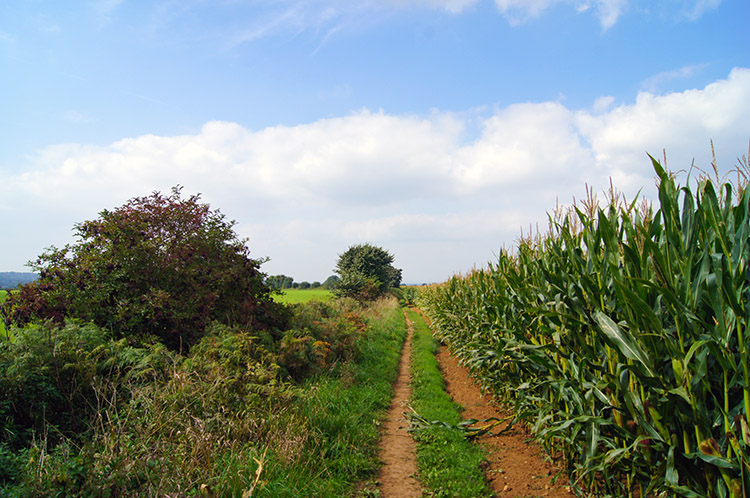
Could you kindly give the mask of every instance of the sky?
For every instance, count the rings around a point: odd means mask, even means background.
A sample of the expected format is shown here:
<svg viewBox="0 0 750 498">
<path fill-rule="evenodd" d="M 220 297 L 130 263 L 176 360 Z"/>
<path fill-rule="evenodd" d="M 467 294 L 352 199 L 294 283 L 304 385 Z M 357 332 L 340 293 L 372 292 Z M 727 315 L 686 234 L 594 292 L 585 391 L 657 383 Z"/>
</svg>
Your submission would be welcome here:
<svg viewBox="0 0 750 498">
<path fill-rule="evenodd" d="M 297 281 L 322 281 L 332 274 L 339 255 L 352 245 L 368 242 L 390 251 L 406 283 L 440 282 L 493 261 L 502 249 L 512 250 L 521 234 L 547 227 L 548 212 L 586 197 L 587 189 L 601 195 L 612 184 L 627 197 L 654 198 L 654 173 L 648 154 L 664 160 L 672 171 L 711 170 L 712 144 L 721 175 L 737 166 L 750 149 L 750 42 L 747 37 L 750 3 L 745 0 L 289 0 L 7 0 L 0 5 L 0 271 L 22 271 L 48 247 L 75 243 L 74 225 L 136 197 L 182 185 L 184 194 L 195 194 L 236 222 L 235 231 L 246 239 L 253 257 L 266 259 L 264 273 L 290 275 Z"/>
</svg>

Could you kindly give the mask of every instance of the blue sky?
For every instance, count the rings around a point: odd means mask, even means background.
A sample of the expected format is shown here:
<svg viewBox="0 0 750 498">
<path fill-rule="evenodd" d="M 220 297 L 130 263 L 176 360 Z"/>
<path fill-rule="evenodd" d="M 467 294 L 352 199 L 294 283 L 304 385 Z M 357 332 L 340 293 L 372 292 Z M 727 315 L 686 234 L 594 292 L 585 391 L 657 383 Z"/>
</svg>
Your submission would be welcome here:
<svg viewBox="0 0 750 498">
<path fill-rule="evenodd" d="M 501 247 L 511 247 L 523 227 L 546 225 L 546 212 L 584 196 L 587 184 L 599 193 L 612 182 L 626 194 L 649 196 L 654 179 L 646 153 L 660 156 L 665 148 L 670 168 L 710 167 L 712 139 L 721 171 L 732 169 L 750 144 L 750 43 L 745 35 L 750 6 L 746 0 L 279 0 L 171 1 L 97 0 L 80 2 L 8 1 L 0 5 L 0 216 L 0 271 L 20 271 L 47 246 L 70 243 L 73 225 L 135 197 L 180 184 L 232 218 L 255 256 L 270 257 L 263 270 L 293 276 L 297 281 L 326 279 L 340 254 L 351 244 L 370 241 L 393 252 L 407 282 L 438 282 L 491 261 Z"/>
</svg>

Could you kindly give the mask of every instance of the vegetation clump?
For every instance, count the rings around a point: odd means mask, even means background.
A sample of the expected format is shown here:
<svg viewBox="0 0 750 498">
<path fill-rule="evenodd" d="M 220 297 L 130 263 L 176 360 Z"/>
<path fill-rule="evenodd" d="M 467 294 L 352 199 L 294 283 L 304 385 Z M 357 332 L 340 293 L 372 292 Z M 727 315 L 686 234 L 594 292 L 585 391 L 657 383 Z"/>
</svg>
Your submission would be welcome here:
<svg viewBox="0 0 750 498">
<path fill-rule="evenodd" d="M 8 297 L 3 306 L 6 321 L 21 326 L 36 320 L 51 320 L 61 325 L 67 317 L 95 323 L 119 337 L 156 338 L 172 349 L 186 348 L 200 340 L 213 321 L 255 329 L 266 329 L 283 325 L 283 309 L 272 300 L 259 266 L 264 261 L 250 258 L 245 242 L 233 230 L 234 222 L 228 222 L 220 212 L 201 202 L 198 195 L 182 199 L 180 188 L 176 186 L 169 196 L 156 192 L 149 196 L 134 198 L 115 210 L 103 210 L 97 219 L 76 224 L 75 230 L 78 241 L 61 249 L 50 248 L 31 265 L 39 278 Z"/>
<path fill-rule="evenodd" d="M 393 288 L 397 288 L 401 285 L 402 270 L 393 266 L 394 256 L 383 248 L 366 243 L 352 246 L 339 256 L 335 272 L 340 276 L 340 280 L 335 284 L 335 291 L 340 295 L 355 298 L 361 300 L 371 300 L 383 295 Z"/>
<path fill-rule="evenodd" d="M 405 327 L 395 300 L 366 305 L 349 298 L 290 305 L 275 302 L 259 267 L 263 261 L 249 258 L 249 251 L 222 214 L 199 201 L 199 195 L 184 199 L 178 187 L 170 195 L 154 194 L 128 201 L 125 205 L 75 226 L 78 241 L 62 249 L 50 248 L 33 264 L 40 278 L 11 293 L 1 292 L 3 324 L 8 326 L 0 341 L 0 495 L 12 497 L 74 496 L 340 496 L 377 469 L 378 422 L 389 403 L 391 384 Z"/>
<path fill-rule="evenodd" d="M 213 322 L 204 336 L 187 352 L 172 351 L 159 342 L 134 348 L 124 339 L 116 340 L 97 325 L 68 321 L 61 327 L 52 322 L 13 329 L 14 341 L 0 341 L 0 495 L 13 497 L 74 496 L 202 496 L 251 496 L 339 496 L 377 469 L 378 423 L 387 408 L 405 325 L 395 301 L 364 308 L 353 299 L 297 305 L 282 337 Z"/>
</svg>

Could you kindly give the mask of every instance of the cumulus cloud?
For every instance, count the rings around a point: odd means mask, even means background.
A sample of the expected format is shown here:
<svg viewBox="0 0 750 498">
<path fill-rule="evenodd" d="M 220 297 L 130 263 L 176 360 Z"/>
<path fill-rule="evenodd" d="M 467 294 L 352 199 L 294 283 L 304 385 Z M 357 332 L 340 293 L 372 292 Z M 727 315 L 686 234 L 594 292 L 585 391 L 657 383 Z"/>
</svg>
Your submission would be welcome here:
<svg viewBox="0 0 750 498">
<path fill-rule="evenodd" d="M 742 153 L 745 144 L 750 138 L 750 127 L 747 123 L 746 117 L 750 107 L 750 70 L 737 68 L 732 71 L 727 79 L 715 82 L 702 89 L 695 89 L 663 95 L 655 95 L 649 92 L 640 92 L 634 104 L 619 106 L 606 113 L 595 116 L 585 113 L 579 114 L 578 124 L 582 134 L 586 136 L 591 145 L 597 164 L 615 171 L 623 171 L 631 167 L 647 152 L 657 155 L 665 148 L 674 169 L 688 168 L 694 157 L 699 165 L 706 167 L 710 164 L 708 142 L 713 139 L 719 150 L 728 155 L 722 157 L 723 167 L 728 168 L 734 165 L 733 158 Z M 700 143 L 707 144 L 701 149 Z"/>
<path fill-rule="evenodd" d="M 662 95 L 642 91 L 633 103 L 617 103 L 610 97 L 601 97 L 588 109 L 571 109 L 558 102 L 515 104 L 484 115 L 460 115 L 437 111 L 427 115 L 395 115 L 367 110 L 305 124 L 250 130 L 234 122 L 209 122 L 194 133 L 178 136 L 147 135 L 120 140 L 107 146 L 61 145 L 43 149 L 21 173 L 0 172 L 0 210 L 3 214 L 5 235 L 25 246 L 25 260 L 12 262 L 18 268 L 48 245 L 66 243 L 73 223 L 94 217 L 102 209 L 115 207 L 130 198 L 182 184 L 188 193 L 202 192 L 204 199 L 238 221 L 238 230 L 250 239 L 254 254 L 272 257 L 265 271 L 292 274 L 298 279 L 323 280 L 335 263 L 336 254 L 351 244 L 366 240 L 385 245 L 398 255 L 407 280 L 438 280 L 491 259 L 500 247 L 511 245 L 522 227 L 546 223 L 546 213 L 557 205 L 584 196 L 584 183 L 601 192 L 609 186 L 609 178 L 629 196 L 654 183 L 647 152 L 659 157 L 665 148 L 671 169 L 687 169 L 692 161 L 706 169 L 711 161 L 710 140 L 715 141 L 720 167 L 728 170 L 747 149 L 750 131 L 746 118 L 750 111 L 750 69 L 737 68 L 728 77 L 700 89 Z M 0 256 L 7 263 L 12 256 L 4 243 Z M 471 137 L 467 131 L 478 127 L 481 132 Z"/>
</svg>

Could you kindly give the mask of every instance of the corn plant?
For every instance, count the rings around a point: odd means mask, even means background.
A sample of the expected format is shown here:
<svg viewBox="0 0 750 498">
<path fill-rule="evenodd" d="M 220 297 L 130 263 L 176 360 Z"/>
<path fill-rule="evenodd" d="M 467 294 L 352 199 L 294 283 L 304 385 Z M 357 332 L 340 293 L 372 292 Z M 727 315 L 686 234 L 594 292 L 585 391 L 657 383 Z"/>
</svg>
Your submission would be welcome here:
<svg viewBox="0 0 750 498">
<path fill-rule="evenodd" d="M 533 426 L 539 439 L 549 450 L 563 455 L 575 489 L 580 493 L 617 496 L 739 497 L 750 494 L 750 428 L 750 363 L 747 326 L 750 316 L 750 193 L 747 189 L 747 161 L 738 170 L 739 181 L 733 183 L 700 174 L 693 188 L 679 185 L 677 178 L 651 158 L 658 180 L 658 210 L 636 201 L 628 203 L 612 189 L 608 205 L 602 208 L 592 195 L 580 206 L 551 216 L 548 233 L 521 239 L 515 252 L 505 251 L 487 269 L 456 277 L 443 284 L 426 288 L 420 294 L 420 303 L 433 322 L 437 336 L 446 341 L 483 384 L 515 409 L 516 419 Z"/>
</svg>

